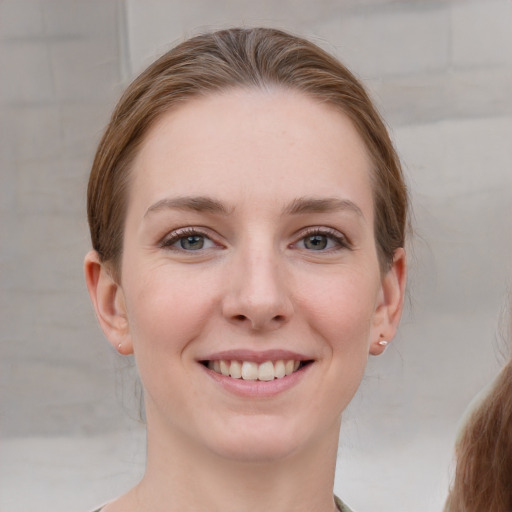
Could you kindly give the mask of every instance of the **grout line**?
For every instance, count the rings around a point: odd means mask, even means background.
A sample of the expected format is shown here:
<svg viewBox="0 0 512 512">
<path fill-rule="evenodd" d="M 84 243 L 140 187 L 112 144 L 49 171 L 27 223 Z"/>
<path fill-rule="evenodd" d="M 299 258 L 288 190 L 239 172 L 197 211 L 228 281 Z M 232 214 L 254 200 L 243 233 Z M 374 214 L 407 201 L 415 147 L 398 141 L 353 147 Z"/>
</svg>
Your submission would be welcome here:
<svg viewBox="0 0 512 512">
<path fill-rule="evenodd" d="M 119 69 L 121 81 L 123 86 L 132 78 L 133 71 L 131 65 L 131 57 L 128 23 L 128 11 L 126 3 L 126 0 L 118 0 L 118 14 L 117 18 L 118 22 L 118 34 L 119 56 Z"/>
</svg>

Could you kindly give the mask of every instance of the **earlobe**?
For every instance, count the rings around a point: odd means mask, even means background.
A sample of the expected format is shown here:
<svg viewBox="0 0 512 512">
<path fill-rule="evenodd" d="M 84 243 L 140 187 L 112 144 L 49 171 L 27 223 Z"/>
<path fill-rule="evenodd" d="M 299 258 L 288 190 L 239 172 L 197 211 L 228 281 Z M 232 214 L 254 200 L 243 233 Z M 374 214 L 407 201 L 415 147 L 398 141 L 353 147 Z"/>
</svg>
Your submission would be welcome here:
<svg viewBox="0 0 512 512">
<path fill-rule="evenodd" d="M 111 344 L 120 354 L 127 355 L 133 353 L 133 348 L 126 311 L 126 307 L 122 288 L 116 281 L 107 267 L 100 259 L 96 251 L 90 251 L 85 258 L 84 267 L 86 282 L 90 297 L 99 323 L 105 335 Z"/>
<path fill-rule="evenodd" d="M 407 265 L 405 252 L 403 248 L 399 248 L 395 252 L 391 266 L 382 280 L 379 302 L 376 309 L 374 319 L 369 353 L 372 355 L 379 355 L 383 353 L 395 335 L 399 324 L 403 308 L 405 289 L 407 274 Z"/>
<path fill-rule="evenodd" d="M 370 355 L 380 355 L 385 351 L 388 346 L 390 342 L 387 340 L 383 339 L 383 334 L 379 335 L 377 339 L 371 343 L 369 351 Z"/>
</svg>

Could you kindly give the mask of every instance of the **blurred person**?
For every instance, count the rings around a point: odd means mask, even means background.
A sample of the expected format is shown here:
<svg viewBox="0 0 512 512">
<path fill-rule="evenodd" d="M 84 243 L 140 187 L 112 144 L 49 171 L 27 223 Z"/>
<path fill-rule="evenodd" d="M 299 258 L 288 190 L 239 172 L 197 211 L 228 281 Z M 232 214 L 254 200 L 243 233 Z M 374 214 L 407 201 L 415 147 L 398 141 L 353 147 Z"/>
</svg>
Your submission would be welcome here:
<svg viewBox="0 0 512 512">
<path fill-rule="evenodd" d="M 506 363 L 492 384 L 479 393 L 470 405 L 465 415 L 465 420 L 455 447 L 456 461 L 454 480 L 445 507 L 444 512 L 512 512 L 512 352 Z M 512 331 L 508 332 L 509 343 L 512 343 Z"/>
</svg>

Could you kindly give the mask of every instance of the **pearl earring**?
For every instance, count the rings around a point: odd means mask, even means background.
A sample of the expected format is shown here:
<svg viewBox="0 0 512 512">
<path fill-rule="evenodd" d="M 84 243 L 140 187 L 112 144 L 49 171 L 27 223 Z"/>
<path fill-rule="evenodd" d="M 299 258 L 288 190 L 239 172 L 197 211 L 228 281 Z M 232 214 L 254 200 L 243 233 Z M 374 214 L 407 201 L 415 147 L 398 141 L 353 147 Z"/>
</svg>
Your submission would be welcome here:
<svg viewBox="0 0 512 512">
<path fill-rule="evenodd" d="M 386 347 L 389 343 L 389 342 L 385 340 L 382 340 L 378 341 L 378 344 L 383 347 Z"/>
</svg>

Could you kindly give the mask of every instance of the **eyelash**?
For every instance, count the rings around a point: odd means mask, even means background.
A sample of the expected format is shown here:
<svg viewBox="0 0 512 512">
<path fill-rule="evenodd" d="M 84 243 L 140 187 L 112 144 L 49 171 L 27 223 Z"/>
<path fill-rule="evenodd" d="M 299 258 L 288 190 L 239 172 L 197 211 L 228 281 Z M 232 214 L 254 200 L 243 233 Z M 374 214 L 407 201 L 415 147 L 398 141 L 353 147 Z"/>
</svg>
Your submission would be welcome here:
<svg viewBox="0 0 512 512">
<path fill-rule="evenodd" d="M 345 235 L 336 230 L 329 228 L 312 227 L 301 233 L 301 238 L 296 242 L 291 245 L 295 245 L 300 242 L 310 237 L 317 236 L 323 236 L 329 239 L 334 241 L 337 245 L 337 247 L 324 249 L 317 252 L 330 252 L 347 249 L 352 249 L 352 245 Z M 315 252 L 314 250 L 309 252 Z"/>
<path fill-rule="evenodd" d="M 290 245 L 292 248 L 309 237 L 320 236 L 325 237 L 335 242 L 338 246 L 315 251 L 304 248 L 301 249 L 311 252 L 333 252 L 345 249 L 353 249 L 350 241 L 341 233 L 331 228 L 311 227 L 300 233 L 300 239 Z M 188 237 L 203 237 L 219 247 L 221 246 L 216 243 L 206 231 L 193 227 L 189 227 L 176 230 L 162 240 L 159 244 L 161 248 L 186 252 L 200 252 L 207 249 L 201 248 L 196 250 L 173 247 L 177 242 Z"/>
<path fill-rule="evenodd" d="M 175 250 L 187 252 L 199 252 L 203 249 L 198 249 L 197 251 L 189 250 L 182 248 L 176 248 L 172 246 L 182 239 L 189 237 L 202 237 L 208 240 L 217 245 L 215 241 L 204 231 L 200 229 L 191 227 L 178 229 L 167 236 L 160 242 L 159 246 L 163 248 L 171 250 Z"/>
</svg>

